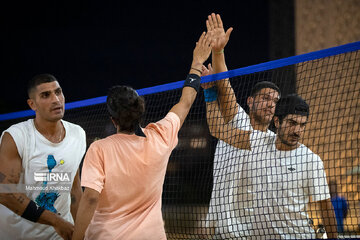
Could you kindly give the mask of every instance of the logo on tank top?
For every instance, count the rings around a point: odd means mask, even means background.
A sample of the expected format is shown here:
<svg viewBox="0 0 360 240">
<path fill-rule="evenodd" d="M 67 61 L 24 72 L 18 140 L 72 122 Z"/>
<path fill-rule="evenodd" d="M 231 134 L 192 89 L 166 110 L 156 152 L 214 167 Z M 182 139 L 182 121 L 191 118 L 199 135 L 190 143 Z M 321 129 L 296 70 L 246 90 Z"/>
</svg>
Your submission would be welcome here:
<svg viewBox="0 0 360 240">
<path fill-rule="evenodd" d="M 52 170 L 56 167 L 57 163 L 53 155 L 48 155 L 47 160 L 47 167 L 49 172 L 40 173 L 38 172 L 34 173 L 34 180 L 37 181 L 42 181 L 43 183 L 42 189 L 40 193 L 36 198 L 35 201 L 38 206 L 55 213 L 57 213 L 57 209 L 53 206 L 58 198 L 59 198 L 60 194 L 58 190 L 53 190 L 48 186 L 48 182 L 50 181 L 52 182 L 58 180 L 65 180 L 70 183 L 70 178 L 69 173 L 53 173 Z"/>
</svg>

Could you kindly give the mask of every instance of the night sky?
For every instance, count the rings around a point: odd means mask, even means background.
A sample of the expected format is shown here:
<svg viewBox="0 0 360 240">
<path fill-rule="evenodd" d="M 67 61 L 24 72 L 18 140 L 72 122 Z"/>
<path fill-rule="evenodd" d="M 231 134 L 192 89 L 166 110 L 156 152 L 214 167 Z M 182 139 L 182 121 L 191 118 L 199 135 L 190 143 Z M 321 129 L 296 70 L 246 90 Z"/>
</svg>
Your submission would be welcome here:
<svg viewBox="0 0 360 240">
<path fill-rule="evenodd" d="M 144 4 L 139 1 L 68 1 L 39 1 L 9 2 L 0 8 L 1 46 L 1 74 L 0 113 L 5 113 L 29 109 L 26 103 L 26 82 L 38 73 L 51 73 L 57 77 L 63 89 L 67 102 L 81 100 L 106 95 L 108 88 L 116 84 L 129 85 L 137 89 L 184 80 L 191 64 L 193 48 L 202 31 L 206 30 L 205 23 L 208 14 L 212 12 L 220 13 L 226 28 L 231 27 L 235 28 L 225 53 L 229 70 L 267 61 L 269 60 L 269 40 L 268 1 L 232 1 L 233 5 L 223 1 L 167 1 L 163 2 L 151 1 Z"/>
</svg>

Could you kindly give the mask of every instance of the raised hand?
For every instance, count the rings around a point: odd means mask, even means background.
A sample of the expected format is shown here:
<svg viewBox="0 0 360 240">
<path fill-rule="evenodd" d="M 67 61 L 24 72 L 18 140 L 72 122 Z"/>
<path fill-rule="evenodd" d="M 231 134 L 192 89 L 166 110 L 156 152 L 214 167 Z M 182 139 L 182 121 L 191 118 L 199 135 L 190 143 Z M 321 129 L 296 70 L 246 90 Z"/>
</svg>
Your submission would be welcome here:
<svg viewBox="0 0 360 240">
<path fill-rule="evenodd" d="M 211 63 L 209 63 L 207 68 L 205 65 L 202 65 L 202 69 L 201 69 L 202 71 L 202 75 L 200 76 L 205 76 L 210 75 L 214 73 Z"/>
<path fill-rule="evenodd" d="M 200 76 L 205 76 L 210 75 L 214 73 L 213 70 L 211 63 L 209 63 L 207 68 L 205 65 L 202 65 L 202 75 Z M 207 89 L 212 87 L 215 86 L 215 82 L 209 82 L 205 83 L 202 83 L 201 86 L 203 89 Z"/>
<path fill-rule="evenodd" d="M 199 39 L 193 52 L 193 60 L 192 67 L 201 68 L 201 67 L 205 61 L 209 58 L 211 51 L 212 47 L 211 46 L 212 37 L 210 32 L 210 34 L 205 32 L 203 32 Z"/>
<path fill-rule="evenodd" d="M 229 40 L 231 32 L 232 32 L 233 28 L 231 27 L 225 32 L 223 25 L 223 23 L 219 14 L 212 13 L 212 14 L 208 16 L 206 23 L 208 33 L 211 33 L 212 39 L 212 50 L 216 52 L 221 52 L 225 47 Z"/>
</svg>

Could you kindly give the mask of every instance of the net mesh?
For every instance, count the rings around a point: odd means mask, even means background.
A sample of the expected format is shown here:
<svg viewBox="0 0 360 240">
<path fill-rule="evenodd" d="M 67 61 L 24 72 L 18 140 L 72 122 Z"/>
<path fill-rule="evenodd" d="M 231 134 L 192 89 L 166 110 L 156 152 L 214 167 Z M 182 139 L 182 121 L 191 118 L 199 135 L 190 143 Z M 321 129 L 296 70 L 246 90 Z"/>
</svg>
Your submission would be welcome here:
<svg viewBox="0 0 360 240">
<path fill-rule="evenodd" d="M 300 217 L 307 220 L 306 227 L 294 230 L 291 226 L 281 226 L 281 219 L 294 216 L 288 213 L 289 209 L 298 210 L 299 206 L 291 196 L 282 197 L 278 195 L 281 191 L 279 185 L 269 185 L 272 189 L 257 188 L 264 192 L 256 195 L 257 216 L 248 218 L 251 214 L 244 212 L 246 198 L 241 191 L 250 177 L 259 178 L 256 172 L 246 171 L 246 179 L 240 172 L 244 173 L 243 162 L 238 160 L 245 157 L 237 149 L 219 144 L 217 139 L 211 136 L 206 118 L 206 104 L 201 90 L 179 134 L 179 143 L 172 153 L 168 165 L 163 190 L 163 218 L 168 239 L 236 239 L 240 236 L 250 236 L 275 238 L 272 223 L 279 221 L 275 225 L 294 238 L 309 237 L 304 229 L 308 226 L 315 229 L 321 234 L 322 219 L 320 209 L 312 198 L 304 211 L 309 215 Z M 344 230 L 349 233 L 359 232 L 360 212 L 360 178 L 360 133 L 359 129 L 360 119 L 360 54 L 358 50 L 278 68 L 232 77 L 230 81 L 238 102 L 243 110 L 248 111 L 246 99 L 255 83 L 265 80 L 277 83 L 283 95 L 296 92 L 310 105 L 310 115 L 302 142 L 322 159 L 328 183 L 336 181 L 338 194 L 347 200 L 347 215 L 344 219 Z M 115 130 L 107 114 L 105 104 L 95 105 L 67 110 L 65 120 L 78 124 L 83 127 L 87 134 L 87 144 L 89 145 L 95 140 L 113 134 Z M 177 89 L 145 95 L 146 111 L 142 126 L 161 119 L 180 98 L 181 89 Z M 5 130 L 10 125 L 26 119 L 25 118 L 0 122 L 1 130 Z M 283 185 L 294 190 L 302 187 L 301 181 L 299 186 L 290 186 L 293 180 L 289 178 Z M 307 176 L 312 169 L 300 168 L 299 177 Z M 277 173 L 274 182 L 278 184 L 279 180 L 284 181 L 283 175 Z M 308 197 L 309 186 L 304 186 L 302 197 Z M 271 202 L 270 191 L 277 201 Z M 286 219 L 294 222 L 302 220 L 300 219 Z M 270 212 L 276 208 L 280 212 Z M 271 214 L 276 217 L 267 218 Z M 274 125 L 269 128 L 274 131 Z M 266 176 L 272 175 L 267 171 Z"/>
</svg>

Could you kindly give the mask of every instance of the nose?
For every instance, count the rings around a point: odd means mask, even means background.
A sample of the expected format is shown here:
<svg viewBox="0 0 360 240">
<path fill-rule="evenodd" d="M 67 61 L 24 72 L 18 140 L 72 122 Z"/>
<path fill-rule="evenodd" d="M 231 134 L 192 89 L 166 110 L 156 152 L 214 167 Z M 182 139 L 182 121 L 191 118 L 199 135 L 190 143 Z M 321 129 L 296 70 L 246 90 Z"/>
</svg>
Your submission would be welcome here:
<svg viewBox="0 0 360 240">
<path fill-rule="evenodd" d="M 273 100 L 272 98 L 271 100 L 267 101 L 267 106 L 270 108 L 275 108 L 276 104 Z"/>
<path fill-rule="evenodd" d="M 301 135 L 304 130 L 304 127 L 303 127 L 299 124 L 295 126 L 294 133 L 298 135 L 298 136 L 302 136 Z"/>
<path fill-rule="evenodd" d="M 60 102 L 60 99 L 58 95 L 54 93 L 52 93 L 52 102 L 57 103 L 55 102 Z"/>
</svg>

